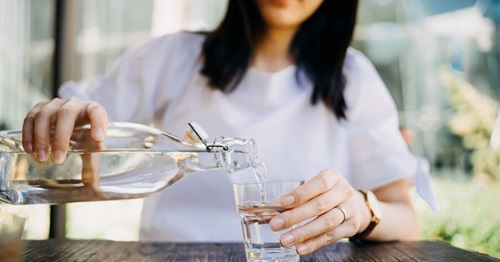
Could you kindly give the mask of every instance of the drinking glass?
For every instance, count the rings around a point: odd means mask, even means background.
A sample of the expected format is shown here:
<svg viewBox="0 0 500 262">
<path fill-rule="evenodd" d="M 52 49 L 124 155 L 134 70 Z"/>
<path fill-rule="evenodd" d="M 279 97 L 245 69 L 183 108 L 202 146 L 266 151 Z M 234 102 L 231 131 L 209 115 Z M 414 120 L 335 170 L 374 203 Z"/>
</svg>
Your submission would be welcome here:
<svg viewBox="0 0 500 262">
<path fill-rule="evenodd" d="M 10 212 L 0 209 L 0 261 L 20 261 L 22 253 L 24 249 L 24 244 L 22 240 L 22 237 L 25 230 L 26 219 L 25 218 Z"/>
<path fill-rule="evenodd" d="M 274 232 L 269 225 L 270 220 L 275 216 L 287 210 L 280 205 L 279 198 L 304 183 L 301 181 L 279 181 L 281 182 L 249 183 L 234 184 L 233 188 L 238 212 L 241 220 L 247 261 L 257 262 L 258 261 L 271 261 L 276 262 L 299 261 L 300 257 L 296 252 L 295 246 L 287 248 L 281 246 L 279 238 L 286 230 Z M 299 225 L 295 225 L 287 230 L 297 227 Z"/>
</svg>

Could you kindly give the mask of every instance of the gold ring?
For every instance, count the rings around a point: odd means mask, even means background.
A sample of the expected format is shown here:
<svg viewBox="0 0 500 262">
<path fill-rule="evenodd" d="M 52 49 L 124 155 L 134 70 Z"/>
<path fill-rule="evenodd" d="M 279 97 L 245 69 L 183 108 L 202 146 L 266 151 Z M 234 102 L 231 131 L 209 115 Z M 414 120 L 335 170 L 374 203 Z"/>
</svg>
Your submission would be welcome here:
<svg viewBox="0 0 500 262">
<path fill-rule="evenodd" d="M 343 219 L 341 223 L 339 224 L 343 224 L 346 220 L 347 218 L 347 214 L 345 210 L 346 209 L 341 208 L 343 207 L 336 206 L 338 207 L 335 207 L 341 211 L 343 215 Z"/>
</svg>

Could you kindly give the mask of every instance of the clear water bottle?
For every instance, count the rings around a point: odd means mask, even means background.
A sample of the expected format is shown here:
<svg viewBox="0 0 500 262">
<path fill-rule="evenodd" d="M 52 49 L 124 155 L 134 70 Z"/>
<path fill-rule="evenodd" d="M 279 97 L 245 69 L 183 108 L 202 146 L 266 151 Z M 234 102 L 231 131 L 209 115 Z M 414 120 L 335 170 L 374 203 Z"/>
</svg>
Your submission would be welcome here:
<svg viewBox="0 0 500 262">
<path fill-rule="evenodd" d="M 26 153 L 22 147 L 22 134 L 20 130 L 0 132 L 0 202 L 12 204 L 46 204 L 138 198 L 147 196 L 177 182 L 188 174 L 213 169 L 224 169 L 228 172 L 234 172 L 251 167 L 258 170 L 262 166 L 257 158 L 255 142 L 251 139 L 225 138 L 221 137 L 208 144 L 201 129 L 190 124 L 191 132 L 187 132 L 183 139 L 151 127 L 138 124 L 110 122 L 104 142 L 96 142 L 91 139 L 89 125 L 74 129 L 66 159 L 62 164 L 55 164 L 50 160 L 44 163 L 37 162 L 34 156 Z"/>
</svg>

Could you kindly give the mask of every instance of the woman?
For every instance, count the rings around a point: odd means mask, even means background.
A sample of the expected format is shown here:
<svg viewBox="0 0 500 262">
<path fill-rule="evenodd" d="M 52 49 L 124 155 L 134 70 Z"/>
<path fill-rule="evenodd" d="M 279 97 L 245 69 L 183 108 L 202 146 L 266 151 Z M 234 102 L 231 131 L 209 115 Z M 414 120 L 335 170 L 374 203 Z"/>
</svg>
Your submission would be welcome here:
<svg viewBox="0 0 500 262">
<path fill-rule="evenodd" d="M 71 132 L 75 124 L 91 123 L 93 139 L 100 141 L 104 139 L 108 121 L 126 121 L 152 124 L 170 133 L 182 134 L 187 122 L 196 121 L 211 134 L 255 139 L 259 147 L 259 157 L 267 166 L 270 180 L 307 180 L 304 185 L 282 197 L 281 205 L 293 208 L 270 221 L 273 230 L 280 230 L 307 219 L 306 224 L 281 236 L 282 246 L 296 245 L 299 254 L 306 254 L 337 240 L 350 237 L 373 241 L 410 240 L 418 239 L 417 218 L 408 194 L 407 180 L 415 175 L 417 165 L 398 132 L 397 111 L 389 94 L 374 68 L 363 55 L 349 47 L 353 32 L 358 1 L 352 0 L 327 1 L 317 0 L 231 0 L 223 23 L 214 31 L 206 35 L 184 33 L 166 36 L 151 41 L 124 56 L 111 74 L 97 80 L 84 90 L 71 83 L 61 87 L 59 98 L 37 105 L 28 113 L 23 126 L 23 145 L 28 153 L 33 153 L 41 163 L 51 157 L 56 163 L 64 160 Z M 241 230 L 232 199 L 231 184 L 237 175 L 203 173 L 191 176 L 145 201 L 142 217 L 141 238 L 147 240 L 190 241 L 241 241 Z M 55 126 L 55 139 L 49 144 L 49 126 Z M 372 193 L 361 192 L 354 189 L 373 190 L 375 199 Z"/>
</svg>

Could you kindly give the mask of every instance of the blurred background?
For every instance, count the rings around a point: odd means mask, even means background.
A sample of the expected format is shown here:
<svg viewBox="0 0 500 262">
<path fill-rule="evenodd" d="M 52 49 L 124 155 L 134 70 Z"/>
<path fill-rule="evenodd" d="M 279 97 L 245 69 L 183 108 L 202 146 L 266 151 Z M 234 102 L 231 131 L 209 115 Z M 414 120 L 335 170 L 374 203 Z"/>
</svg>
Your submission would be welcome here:
<svg viewBox="0 0 500 262">
<path fill-rule="evenodd" d="M 418 197 L 414 197 L 420 218 L 423 238 L 444 240 L 455 246 L 500 257 L 500 162 L 500 135 L 491 137 L 494 133 L 500 93 L 500 0 L 360 0 L 358 23 L 353 46 L 366 54 L 375 65 L 396 102 L 400 115 L 401 131 L 414 154 L 426 157 L 430 162 L 434 184 L 441 210 L 434 214 Z M 123 52 L 154 37 L 185 30 L 189 31 L 210 30 L 217 25 L 225 11 L 228 0 L 0 0 L 0 130 L 21 128 L 24 116 L 37 101 L 51 99 L 62 82 L 70 80 L 84 82 L 109 71 Z M 142 200 L 129 200 L 98 203 L 77 203 L 55 208 L 47 206 L 0 206 L 28 216 L 29 225 L 25 239 L 44 239 L 49 237 L 61 237 L 87 239 L 137 240 Z M 63 221 L 55 226 L 54 221 Z"/>
</svg>

